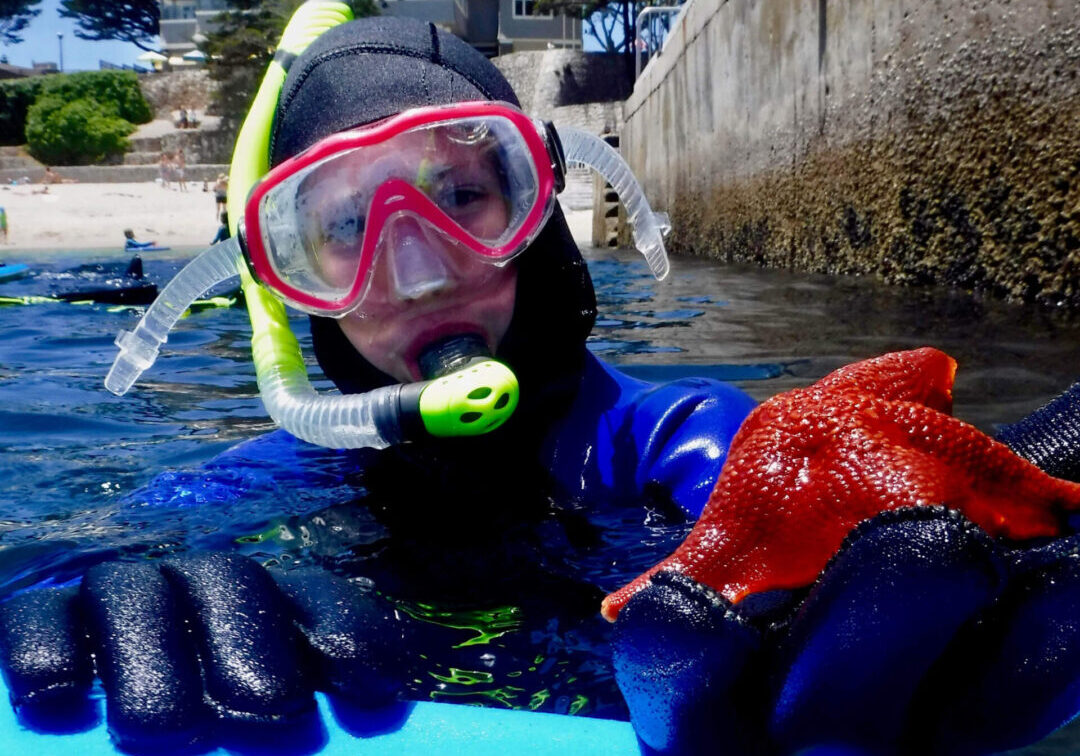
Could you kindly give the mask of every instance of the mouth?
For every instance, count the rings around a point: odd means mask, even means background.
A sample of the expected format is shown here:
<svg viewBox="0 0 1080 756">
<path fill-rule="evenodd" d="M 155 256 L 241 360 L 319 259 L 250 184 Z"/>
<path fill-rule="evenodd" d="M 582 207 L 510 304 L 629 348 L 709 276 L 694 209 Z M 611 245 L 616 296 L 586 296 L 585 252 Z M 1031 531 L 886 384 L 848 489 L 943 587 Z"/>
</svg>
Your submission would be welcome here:
<svg viewBox="0 0 1080 756">
<path fill-rule="evenodd" d="M 423 351 L 432 345 L 449 337 L 454 336 L 474 335 L 480 337 L 493 353 L 494 346 L 481 326 L 477 323 L 461 322 L 445 322 L 426 327 L 416 332 L 401 354 L 413 381 L 423 380 L 419 364 L 419 358 Z"/>
</svg>

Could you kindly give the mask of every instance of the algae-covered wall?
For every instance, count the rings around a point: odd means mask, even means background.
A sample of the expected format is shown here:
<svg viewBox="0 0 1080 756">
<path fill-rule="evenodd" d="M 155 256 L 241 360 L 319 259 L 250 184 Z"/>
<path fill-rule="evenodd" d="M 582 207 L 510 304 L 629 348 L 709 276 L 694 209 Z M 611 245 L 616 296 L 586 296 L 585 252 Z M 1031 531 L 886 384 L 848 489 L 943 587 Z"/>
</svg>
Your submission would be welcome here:
<svg viewBox="0 0 1080 756">
<path fill-rule="evenodd" d="M 1080 3 L 1072 0 L 690 0 L 663 51 L 642 74 L 627 105 L 621 147 L 657 207 L 669 210 L 674 224 L 673 251 L 824 272 L 875 273 L 892 282 L 942 282 L 1023 299 L 1080 307 Z"/>
</svg>

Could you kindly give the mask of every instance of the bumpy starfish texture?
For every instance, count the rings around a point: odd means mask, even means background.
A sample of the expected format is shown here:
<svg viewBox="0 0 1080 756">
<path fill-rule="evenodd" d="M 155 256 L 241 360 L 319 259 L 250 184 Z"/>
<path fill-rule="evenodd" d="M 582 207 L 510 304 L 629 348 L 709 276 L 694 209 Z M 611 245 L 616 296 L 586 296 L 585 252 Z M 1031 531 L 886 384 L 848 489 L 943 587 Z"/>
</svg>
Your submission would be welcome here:
<svg viewBox="0 0 1080 756">
<path fill-rule="evenodd" d="M 1080 508 L 1080 485 L 1053 478 L 975 428 L 950 416 L 955 360 L 936 349 L 924 348 L 889 354 L 841 368 L 807 388 L 793 390 L 769 399 L 749 414 L 733 440 L 727 460 L 704 511 L 685 541 L 671 556 L 605 599 L 600 612 L 612 622 L 624 604 L 660 570 L 675 570 L 713 588 L 734 603 L 756 592 L 803 587 L 813 581 L 857 524 L 886 510 L 939 504 L 959 511 L 992 535 L 1019 540 L 1059 534 L 1062 512 Z"/>
</svg>

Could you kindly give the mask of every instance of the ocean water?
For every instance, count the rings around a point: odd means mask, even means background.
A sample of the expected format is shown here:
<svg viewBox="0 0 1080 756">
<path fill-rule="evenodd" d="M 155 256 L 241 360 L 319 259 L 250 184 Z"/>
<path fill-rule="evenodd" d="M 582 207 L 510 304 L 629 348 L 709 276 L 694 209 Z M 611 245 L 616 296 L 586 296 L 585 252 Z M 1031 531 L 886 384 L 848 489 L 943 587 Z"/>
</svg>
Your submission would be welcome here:
<svg viewBox="0 0 1080 756">
<path fill-rule="evenodd" d="M 133 327 L 141 308 L 43 303 L 0 307 L 0 596 L 37 584 L 73 581 L 89 564 L 112 557 L 151 559 L 186 549 L 235 547 L 265 562 L 304 561 L 327 511 L 372 552 L 381 541 L 379 528 L 355 501 L 338 508 L 317 495 L 281 500 L 271 494 L 225 510 L 146 510 L 128 499 L 131 492 L 163 472 L 194 468 L 232 445 L 273 429 L 259 402 L 248 350 L 249 327 L 243 309 L 210 309 L 180 321 L 155 365 L 129 395 L 121 399 L 106 393 L 101 382 L 114 356 L 116 332 Z M 953 414 L 986 430 L 1017 419 L 1080 379 L 1080 322 L 1065 315 L 936 289 L 889 289 L 871 281 L 725 266 L 697 259 L 675 259 L 670 280 L 657 284 L 635 253 L 595 251 L 588 253 L 601 311 L 588 347 L 643 379 L 666 380 L 691 374 L 731 380 L 759 399 L 809 383 L 843 364 L 888 351 L 931 344 L 959 360 Z M 402 608 L 439 632 L 431 643 L 443 649 L 410 685 L 415 697 L 611 717 L 626 716 L 606 662 L 606 625 L 594 614 L 574 608 L 495 603 L 468 613 L 403 600 Z M 626 533 L 612 544 L 626 556 L 617 574 L 587 557 L 567 561 L 582 582 L 598 582 L 605 591 L 668 553 L 682 539 L 687 525 L 658 516 L 643 526 L 638 512 L 622 523 L 615 514 L 607 524 Z M 32 263 L 32 275 L 0 284 L 0 297 L 41 295 L 91 284 L 107 272 L 75 269 L 81 265 L 123 266 L 127 259 L 114 253 L 33 252 L 6 261 Z M 191 250 L 144 258 L 147 278 L 163 285 L 191 254 Z M 293 325 L 305 349 L 311 345 L 305 318 L 296 318 Z M 354 546 L 348 563 L 362 570 L 369 553 L 357 558 Z M 335 544 L 324 532 L 322 555 Z M 593 594 L 573 598 L 593 607 Z"/>
</svg>

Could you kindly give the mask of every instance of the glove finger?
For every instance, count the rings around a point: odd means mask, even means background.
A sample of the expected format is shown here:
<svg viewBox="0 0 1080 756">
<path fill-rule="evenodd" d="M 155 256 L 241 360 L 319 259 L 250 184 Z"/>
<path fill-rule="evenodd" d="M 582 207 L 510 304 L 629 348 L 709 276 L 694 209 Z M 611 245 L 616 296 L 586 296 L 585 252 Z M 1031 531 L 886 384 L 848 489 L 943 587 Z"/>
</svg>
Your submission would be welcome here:
<svg viewBox="0 0 1080 756">
<path fill-rule="evenodd" d="M 368 590 L 322 569 L 309 568 L 274 574 L 276 582 L 292 605 L 310 654 L 320 689 L 345 696 L 363 706 L 382 706 L 392 702 L 403 688 L 407 673 L 410 623 L 391 606 Z"/>
<path fill-rule="evenodd" d="M 13 705 L 20 715 L 28 708 L 76 704 L 84 701 L 93 679 L 90 653 L 76 607 L 77 588 L 35 590 L 15 596 L 0 606 L 0 663 Z"/>
<path fill-rule="evenodd" d="M 156 567 L 146 564 L 110 562 L 94 566 L 84 577 L 80 591 L 80 598 L 89 626 L 97 660 L 97 670 L 106 691 L 108 725 L 113 736 L 122 747 L 174 746 L 194 742 L 206 722 L 198 662 L 170 587 Z"/>
<path fill-rule="evenodd" d="M 993 601 L 1004 579 L 1002 562 L 988 536 L 960 515 L 940 509 L 920 508 L 884 513 L 857 528 L 821 576 L 793 621 L 777 667 L 781 672 L 769 731 L 786 752 L 820 744 L 849 744 L 889 750 L 901 741 L 911 700 L 921 680 L 963 624 Z"/>
<path fill-rule="evenodd" d="M 957 639 L 955 659 L 926 682 L 929 695 L 923 708 L 939 723 L 928 739 L 939 753 L 953 754 L 981 754 L 1017 748 L 1037 741 L 1073 718 L 1078 713 L 1077 683 L 1080 679 L 1080 559 L 1072 555 L 1052 566 L 1025 576 L 1011 586 L 980 624 L 971 627 Z"/>
<path fill-rule="evenodd" d="M 304 676 L 292 616 L 283 597 L 267 571 L 255 561 L 239 555 L 224 553 L 199 553 L 166 560 L 160 569 L 177 592 L 193 630 L 203 667 L 206 698 L 224 720 L 267 723 L 288 720 L 314 709 L 313 689 Z"/>
<path fill-rule="evenodd" d="M 1050 402 L 1016 423 L 1000 427 L 995 437 L 1006 444 L 1016 453 L 1032 462 L 1050 475 L 1072 481 L 1080 481 L 1080 383 L 1077 383 Z"/>
<path fill-rule="evenodd" d="M 714 753 L 721 742 L 727 754 L 752 753 L 758 732 L 748 724 L 756 707 L 751 686 L 744 675 L 760 643 L 758 632 L 732 610 L 728 602 L 712 590 L 676 572 L 661 572 L 621 610 L 612 638 L 614 675 L 630 710 L 631 720 L 640 739 L 660 752 L 687 753 Z"/>
</svg>

